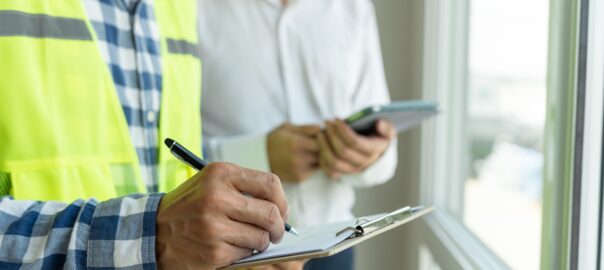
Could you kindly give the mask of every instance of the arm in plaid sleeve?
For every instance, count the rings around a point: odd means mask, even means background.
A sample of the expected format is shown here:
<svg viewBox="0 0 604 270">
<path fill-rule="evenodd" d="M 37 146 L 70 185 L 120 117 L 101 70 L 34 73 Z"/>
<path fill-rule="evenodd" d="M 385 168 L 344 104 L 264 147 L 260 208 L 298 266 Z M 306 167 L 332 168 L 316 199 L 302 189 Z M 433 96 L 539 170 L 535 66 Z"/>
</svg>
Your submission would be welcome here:
<svg viewBox="0 0 604 270">
<path fill-rule="evenodd" d="M 0 200 L 0 269 L 18 269 L 24 266 L 39 269 L 74 269 L 126 267 L 134 269 L 155 269 L 155 225 L 157 208 L 162 194 L 138 194 L 102 202 L 78 200 L 70 204 L 54 202 L 20 201 L 5 197 Z"/>
</svg>

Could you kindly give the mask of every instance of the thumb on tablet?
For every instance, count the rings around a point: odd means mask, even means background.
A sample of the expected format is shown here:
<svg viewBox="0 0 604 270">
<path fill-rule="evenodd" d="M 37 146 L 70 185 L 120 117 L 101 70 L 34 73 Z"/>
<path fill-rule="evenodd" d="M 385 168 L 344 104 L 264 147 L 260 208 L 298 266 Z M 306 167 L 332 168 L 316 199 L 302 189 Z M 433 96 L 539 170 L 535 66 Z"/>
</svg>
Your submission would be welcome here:
<svg viewBox="0 0 604 270">
<path fill-rule="evenodd" d="M 388 139 L 393 139 L 396 135 L 396 130 L 393 124 L 390 122 L 386 120 L 380 119 L 376 124 L 376 129 L 379 135 Z"/>
</svg>

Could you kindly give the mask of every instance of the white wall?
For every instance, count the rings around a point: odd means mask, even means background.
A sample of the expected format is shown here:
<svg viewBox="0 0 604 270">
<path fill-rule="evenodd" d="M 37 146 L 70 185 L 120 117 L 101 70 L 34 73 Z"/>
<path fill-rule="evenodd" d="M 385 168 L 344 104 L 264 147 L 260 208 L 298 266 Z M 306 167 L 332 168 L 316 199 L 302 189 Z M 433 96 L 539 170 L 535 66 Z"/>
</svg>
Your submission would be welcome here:
<svg viewBox="0 0 604 270">
<path fill-rule="evenodd" d="M 396 100 L 421 98 L 423 22 L 423 0 L 374 0 L 380 32 L 385 69 L 392 99 Z M 399 162 L 396 175 L 389 183 L 376 187 L 357 191 L 357 202 L 354 213 L 358 216 L 382 212 L 396 209 L 406 205 L 413 205 L 419 203 L 419 158 L 420 132 L 418 128 L 399 135 Z M 371 269 L 417 269 L 418 247 L 416 236 L 420 234 L 422 222 L 415 221 L 371 240 L 359 246 L 356 253 L 356 265 L 358 270 Z"/>
</svg>

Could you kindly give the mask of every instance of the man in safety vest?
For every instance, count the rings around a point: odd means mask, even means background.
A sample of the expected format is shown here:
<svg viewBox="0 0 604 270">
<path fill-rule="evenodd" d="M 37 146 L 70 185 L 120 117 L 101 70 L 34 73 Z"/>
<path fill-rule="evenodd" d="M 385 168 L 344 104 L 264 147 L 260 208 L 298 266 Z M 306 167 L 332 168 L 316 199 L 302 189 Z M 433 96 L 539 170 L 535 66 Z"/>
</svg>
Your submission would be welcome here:
<svg viewBox="0 0 604 270">
<path fill-rule="evenodd" d="M 226 265 L 282 239 L 288 208 L 279 180 L 275 175 L 250 170 L 224 163 L 211 164 L 198 173 L 174 158 L 158 143 L 166 137 L 171 137 L 199 154 L 201 147 L 200 102 L 201 64 L 197 51 L 196 0 L 70 0 L 54 1 L 32 0 L 1 0 L 0 6 L 0 193 L 0 269 L 36 268 L 51 269 L 117 268 L 140 269 L 178 269 L 191 268 L 212 269 Z"/>
</svg>

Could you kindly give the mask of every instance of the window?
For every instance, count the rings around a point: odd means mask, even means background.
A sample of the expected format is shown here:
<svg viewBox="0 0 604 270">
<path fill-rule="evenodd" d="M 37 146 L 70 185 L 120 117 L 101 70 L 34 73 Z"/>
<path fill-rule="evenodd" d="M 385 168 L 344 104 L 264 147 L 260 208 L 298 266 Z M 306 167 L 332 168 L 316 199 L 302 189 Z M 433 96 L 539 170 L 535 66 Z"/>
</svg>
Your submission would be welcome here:
<svg viewBox="0 0 604 270">
<path fill-rule="evenodd" d="M 455 2 L 440 0 L 426 0 L 425 10 L 424 63 L 424 98 L 439 101 L 442 114 L 422 127 L 421 197 L 424 203 L 437 206 L 435 213 L 425 219 L 427 226 L 420 255 L 421 263 L 431 270 L 435 264 L 442 268 L 517 269 L 597 269 L 602 266 L 604 235 L 602 167 L 604 108 L 604 35 L 601 29 L 604 11 L 604 2 L 584 0 L 536 0 L 530 1 L 460 0 Z"/>
<path fill-rule="evenodd" d="M 467 264 L 474 268 L 491 269 L 497 268 L 540 269 L 541 228 L 544 156 L 544 132 L 546 109 L 546 83 L 548 67 L 549 0 L 522 1 L 464 0 L 452 3 L 448 1 L 428 0 L 426 6 L 424 67 L 424 98 L 439 101 L 442 113 L 438 118 L 424 126 L 422 133 L 422 197 L 426 203 L 436 205 L 438 210 L 427 222 L 434 233 L 447 235 L 439 238 L 448 250 L 455 246 L 458 251 L 450 253 L 475 258 Z M 460 267 L 468 266 L 459 261 Z"/>
<path fill-rule="evenodd" d="M 546 81 L 548 38 L 548 0 L 525 1 L 521 0 L 500 1 L 492 0 L 469 1 L 467 88 L 467 109 L 464 121 L 467 128 L 465 149 L 459 155 L 468 155 L 467 176 L 464 184 L 462 218 L 465 225 L 500 258 L 513 269 L 538 269 L 540 255 L 543 176 L 543 136 L 546 107 Z"/>
</svg>

